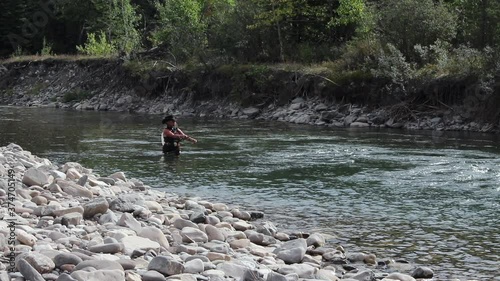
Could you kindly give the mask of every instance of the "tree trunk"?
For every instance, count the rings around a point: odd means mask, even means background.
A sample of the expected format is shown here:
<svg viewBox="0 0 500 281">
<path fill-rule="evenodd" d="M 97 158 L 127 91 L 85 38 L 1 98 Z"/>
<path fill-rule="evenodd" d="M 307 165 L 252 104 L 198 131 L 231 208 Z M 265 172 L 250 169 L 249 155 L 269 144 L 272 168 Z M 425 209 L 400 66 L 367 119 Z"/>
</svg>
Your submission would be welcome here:
<svg viewBox="0 0 500 281">
<path fill-rule="evenodd" d="M 276 24 L 278 35 L 279 46 L 280 56 L 280 61 L 283 62 L 285 61 L 284 56 L 283 43 L 282 39 L 281 32 L 280 20 L 278 20 L 277 19 Z M 273 15 L 275 12 L 275 5 L 273 1 L 272 5 Z"/>
</svg>

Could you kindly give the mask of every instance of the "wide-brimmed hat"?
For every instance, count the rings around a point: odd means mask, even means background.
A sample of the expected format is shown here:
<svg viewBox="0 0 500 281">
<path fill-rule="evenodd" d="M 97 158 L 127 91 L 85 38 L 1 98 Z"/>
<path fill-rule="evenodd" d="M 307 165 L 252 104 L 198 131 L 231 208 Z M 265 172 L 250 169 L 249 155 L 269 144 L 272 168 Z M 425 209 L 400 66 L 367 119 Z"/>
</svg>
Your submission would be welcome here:
<svg viewBox="0 0 500 281">
<path fill-rule="evenodd" d="M 164 117 L 162 121 L 162 124 L 165 124 L 170 121 L 174 121 L 175 123 L 175 118 L 171 115 L 167 115 L 169 116 Z"/>
</svg>

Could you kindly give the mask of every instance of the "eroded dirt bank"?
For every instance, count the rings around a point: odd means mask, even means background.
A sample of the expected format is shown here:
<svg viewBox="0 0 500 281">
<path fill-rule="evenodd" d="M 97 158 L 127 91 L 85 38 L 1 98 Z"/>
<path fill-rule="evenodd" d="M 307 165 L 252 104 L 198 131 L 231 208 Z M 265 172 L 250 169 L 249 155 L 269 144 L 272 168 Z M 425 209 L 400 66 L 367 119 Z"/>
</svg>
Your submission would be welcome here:
<svg viewBox="0 0 500 281">
<path fill-rule="evenodd" d="M 41 61 L 30 61 L 0 64 L 0 104 L 9 105 L 58 107 L 80 110 L 106 110 L 156 114 L 171 113 L 178 115 L 209 116 L 229 118 L 276 120 L 295 123 L 337 127 L 383 127 L 413 129 L 491 132 L 496 133 L 500 132 L 500 82 L 490 82 L 486 85 L 476 77 L 447 77 L 426 81 L 413 81 L 408 83 L 404 94 L 400 93 L 400 89 L 389 80 L 376 78 L 366 75 L 347 75 L 339 74 L 332 78 L 322 73 L 287 69 L 283 67 L 236 65 L 213 67 L 177 68 L 160 61 L 151 61 L 138 63 L 104 59 L 70 61 L 48 59 Z M 498 74 L 493 81 L 500 81 Z"/>
</svg>

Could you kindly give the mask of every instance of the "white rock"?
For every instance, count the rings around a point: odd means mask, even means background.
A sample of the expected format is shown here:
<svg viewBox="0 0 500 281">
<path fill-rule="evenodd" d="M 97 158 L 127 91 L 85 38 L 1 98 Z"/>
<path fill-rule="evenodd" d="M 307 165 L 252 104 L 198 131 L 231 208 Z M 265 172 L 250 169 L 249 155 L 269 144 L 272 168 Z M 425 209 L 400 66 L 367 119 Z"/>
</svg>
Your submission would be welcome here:
<svg viewBox="0 0 500 281">
<path fill-rule="evenodd" d="M 109 177 L 114 179 L 117 180 L 122 180 L 126 182 L 127 180 L 125 174 L 122 172 L 116 172 L 109 176 Z"/>
<path fill-rule="evenodd" d="M 70 168 L 66 171 L 66 175 L 67 179 L 73 180 L 77 180 L 81 178 L 82 176 L 83 175 L 74 168 Z"/>
<path fill-rule="evenodd" d="M 312 266 L 307 264 L 294 264 L 292 265 L 285 265 L 278 269 L 278 272 L 285 275 L 296 273 L 299 277 L 304 278 L 314 278 L 314 275 L 317 269 Z"/>
<path fill-rule="evenodd" d="M 34 168 L 29 168 L 24 174 L 22 181 L 25 184 L 29 186 L 35 185 L 42 186 L 49 183 L 48 180 L 48 176 L 42 171 L 38 169 Z"/>
<path fill-rule="evenodd" d="M 185 263 L 184 267 L 185 265 L 184 273 L 194 273 L 192 274 L 200 273 L 204 271 L 204 265 L 202 260 L 200 259 L 194 259 Z"/>
<path fill-rule="evenodd" d="M 255 228 L 254 227 L 253 225 L 248 223 L 245 221 L 236 221 L 238 222 L 234 222 L 232 225 L 236 230 L 245 231 L 251 229 Z"/>
<path fill-rule="evenodd" d="M 212 207 L 214 211 L 220 212 L 221 211 L 227 211 L 229 209 L 228 206 L 222 203 L 214 203 Z"/>
<path fill-rule="evenodd" d="M 68 194 L 75 196 L 85 197 L 89 198 L 93 198 L 93 196 L 92 192 L 88 190 L 88 189 L 77 184 L 76 183 L 64 180 L 59 179 L 57 180 L 56 181 L 58 186 L 60 186 L 63 191 Z"/>
<path fill-rule="evenodd" d="M 54 179 L 60 179 L 65 180 L 66 178 L 66 174 L 62 172 L 56 170 L 52 170 L 48 173 L 54 177 Z"/>
<path fill-rule="evenodd" d="M 140 233 L 140 232 L 142 228 L 140 223 L 129 213 L 123 213 L 118 222 L 117 221 L 117 225 L 122 226 L 128 227 L 135 231 L 136 233 Z"/>
<path fill-rule="evenodd" d="M 307 242 L 307 246 L 321 247 L 322 246 L 325 244 L 325 238 L 320 234 L 318 233 L 314 233 L 308 237 L 306 241 Z"/>
<path fill-rule="evenodd" d="M 166 249 L 170 248 L 169 247 L 169 243 L 167 239 L 161 230 L 155 227 L 144 227 L 138 234 L 138 236 L 145 238 L 147 238 L 160 244 L 160 246 L 164 247 Z"/>
<path fill-rule="evenodd" d="M 208 241 L 208 236 L 202 231 L 196 228 L 192 227 L 184 227 L 181 231 L 181 235 L 184 242 L 189 243 L 196 242 L 200 242 L 204 243 Z"/>
<path fill-rule="evenodd" d="M 225 237 L 220 229 L 212 225 L 206 225 L 205 227 L 205 231 L 208 237 L 208 241 L 212 241 L 216 240 L 221 241 L 225 241 Z"/>
<path fill-rule="evenodd" d="M 37 242 L 37 238 L 34 236 L 30 234 L 29 234 L 23 230 L 22 230 L 18 228 L 15 230 L 16 237 L 19 242 L 25 245 L 32 246 Z"/>
<path fill-rule="evenodd" d="M 53 261 L 48 257 L 40 253 L 36 252 L 31 252 L 29 253 L 23 257 L 32 267 L 40 273 L 50 273 L 55 267 L 55 265 Z"/>
<path fill-rule="evenodd" d="M 145 207 L 151 211 L 154 212 L 159 212 L 163 211 L 162 205 L 157 202 L 153 201 L 145 201 L 144 203 L 144 207 Z"/>
<path fill-rule="evenodd" d="M 315 275 L 316 278 L 315 279 L 331 281 L 337 281 L 340 279 L 335 275 L 335 271 L 323 269 L 321 269 L 317 271 Z"/>
<path fill-rule="evenodd" d="M 390 280 L 407 281 L 416 281 L 416 279 L 408 275 L 400 273 L 392 273 L 385 277 L 385 278 Z"/>
<path fill-rule="evenodd" d="M 90 271 L 90 272 L 79 270 L 80 271 L 76 271 L 72 272 L 70 276 L 75 279 L 79 281 L 104 281 L 102 280 L 109 281 L 121 281 L 125 280 L 125 273 L 124 271 L 116 270 L 102 270 Z"/>
<path fill-rule="evenodd" d="M 135 250 L 153 250 L 157 251 L 161 248 L 159 243 L 146 238 L 135 236 L 127 236 L 120 241 L 122 242 L 124 246 L 124 250 L 125 254 L 129 255 Z"/>
<path fill-rule="evenodd" d="M 217 270 L 223 271 L 227 276 L 235 278 L 239 280 L 244 277 L 245 273 L 250 269 L 240 264 L 239 264 L 231 262 L 224 262 L 217 265 Z"/>
<path fill-rule="evenodd" d="M 282 260 L 286 263 L 297 263 L 301 262 L 305 255 L 307 248 L 307 244 L 305 239 L 300 238 L 283 243 L 281 246 L 274 251 L 278 258 Z"/>
</svg>

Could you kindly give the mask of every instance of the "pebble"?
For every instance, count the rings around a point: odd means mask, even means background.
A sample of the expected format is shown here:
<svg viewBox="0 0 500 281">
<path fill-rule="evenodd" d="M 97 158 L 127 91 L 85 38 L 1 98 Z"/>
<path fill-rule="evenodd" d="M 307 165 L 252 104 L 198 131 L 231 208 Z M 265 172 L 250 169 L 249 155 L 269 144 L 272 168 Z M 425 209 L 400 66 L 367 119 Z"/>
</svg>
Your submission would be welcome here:
<svg viewBox="0 0 500 281">
<path fill-rule="evenodd" d="M 42 275 L 25 260 L 24 259 L 20 259 L 17 264 L 17 269 L 18 267 L 19 271 L 26 280 L 37 281 L 44 281 L 44 279 Z"/>
<path fill-rule="evenodd" d="M 112 281 L 123 281 L 125 278 L 125 272 L 122 270 L 109 270 L 105 269 L 107 270 L 99 270 L 91 271 L 87 272 L 82 270 L 72 272 L 70 276 L 75 279 L 79 281 L 97 281 L 101 280 Z"/>
<path fill-rule="evenodd" d="M 151 260 L 148 266 L 148 270 L 154 270 L 168 276 L 182 273 L 184 270 L 184 265 L 179 262 L 174 260 L 171 258 L 164 256 L 157 256 Z"/>
<path fill-rule="evenodd" d="M 300 239 L 292 240 L 284 243 L 274 251 L 278 258 L 289 264 L 292 263 L 300 263 L 304 257 L 307 250 L 307 244 L 305 239 L 301 238 Z"/>
<path fill-rule="evenodd" d="M 81 262 L 75 267 L 75 270 L 80 270 L 87 267 L 92 267 L 96 269 L 114 269 L 123 270 L 123 268 L 119 263 L 115 261 L 103 260 L 85 260 Z"/>
<path fill-rule="evenodd" d="M 411 275 L 412 277 L 417 279 L 420 278 L 429 279 L 433 278 L 434 274 L 434 272 L 429 267 L 425 267 L 421 266 L 415 269 Z"/>
<path fill-rule="evenodd" d="M 26 255 L 21 258 L 23 258 L 40 273 L 50 273 L 55 268 L 55 264 L 52 260 L 52 259 L 38 252 L 31 252 Z"/>
<path fill-rule="evenodd" d="M 151 270 L 142 275 L 142 281 L 163 281 L 167 280 L 164 275 L 155 270 Z"/>
<path fill-rule="evenodd" d="M 371 280 L 382 278 L 409 281 L 422 278 L 434 278 L 434 272 L 427 267 L 398 262 L 384 266 L 389 272 L 374 267 L 377 263 L 376 255 L 345 251 L 341 245 L 336 248 L 328 247 L 324 236 L 318 233 L 306 234 L 292 234 L 279 231 L 273 223 L 268 221 L 253 221 L 264 217 L 263 212 L 241 210 L 222 203 L 212 203 L 195 198 L 185 199 L 153 189 L 136 179 L 129 180 L 124 173 L 118 172 L 103 178 L 75 162 L 69 162 L 59 168 L 46 159 L 24 159 L 22 147 L 11 145 L 6 147 L 0 147 L 0 173 L 14 165 L 30 189 L 19 189 L 16 208 L 25 218 L 16 215 L 19 224 L 15 231 L 19 244 L 15 246 L 19 253 L 17 263 L 19 272 L 9 273 L 13 280 L 56 280 L 63 281 L 86 280 L 111 281 L 118 280 L 137 281 L 141 280 L 222 281 L 235 279 L 249 281 L 293 281 L 314 279 L 318 280 L 337 281 L 347 269 L 352 271 L 344 275 L 344 280 Z M 6 152 L 13 157 L 10 164 L 5 164 L 2 157 Z M 0 281 L 11 280 L 0 272 Z M 31 166 L 25 171 L 24 164 Z"/>
<path fill-rule="evenodd" d="M 83 217 L 86 218 L 91 218 L 95 216 L 97 214 L 102 214 L 106 213 L 109 207 L 109 204 L 105 198 L 97 198 L 90 202 L 85 204 L 83 207 L 84 209 Z"/>
</svg>

